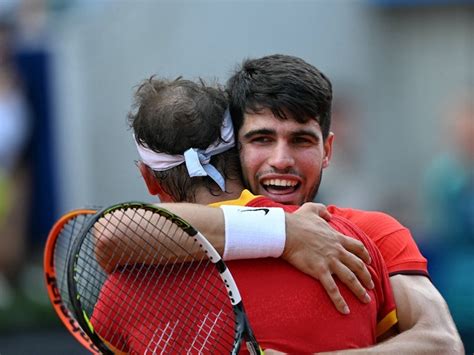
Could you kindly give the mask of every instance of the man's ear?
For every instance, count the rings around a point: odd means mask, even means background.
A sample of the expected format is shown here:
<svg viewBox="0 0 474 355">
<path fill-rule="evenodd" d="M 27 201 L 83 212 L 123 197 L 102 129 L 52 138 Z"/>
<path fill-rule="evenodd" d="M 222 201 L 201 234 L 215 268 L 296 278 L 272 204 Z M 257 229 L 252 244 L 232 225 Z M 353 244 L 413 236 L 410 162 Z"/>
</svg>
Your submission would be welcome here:
<svg viewBox="0 0 474 355">
<path fill-rule="evenodd" d="M 327 168 L 329 165 L 330 160 L 332 156 L 333 144 L 334 138 L 334 134 L 333 132 L 329 132 L 328 136 L 325 141 L 324 144 L 324 155 L 322 163 L 322 168 Z"/>
<path fill-rule="evenodd" d="M 137 165 L 151 195 L 157 195 L 162 202 L 174 202 L 173 198 L 163 190 L 157 179 L 154 174 L 153 170 L 147 165 L 139 161 Z"/>
</svg>

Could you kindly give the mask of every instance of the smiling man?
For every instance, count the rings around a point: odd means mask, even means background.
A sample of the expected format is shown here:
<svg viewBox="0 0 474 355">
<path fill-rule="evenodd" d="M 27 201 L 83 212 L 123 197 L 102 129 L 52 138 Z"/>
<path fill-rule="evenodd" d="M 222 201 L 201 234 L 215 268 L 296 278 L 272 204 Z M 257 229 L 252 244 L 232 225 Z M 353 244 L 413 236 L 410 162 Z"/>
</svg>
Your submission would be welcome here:
<svg viewBox="0 0 474 355">
<path fill-rule="evenodd" d="M 243 176 L 246 184 L 254 193 L 264 195 L 277 202 L 285 204 L 300 204 L 315 199 L 322 176 L 322 171 L 329 165 L 334 137 L 330 131 L 332 91 L 331 83 L 327 77 L 312 65 L 299 58 L 286 55 L 273 55 L 256 59 L 246 60 L 228 81 L 227 87 L 230 97 L 229 107 L 235 129 L 238 133 L 240 154 Z M 348 219 L 364 231 L 377 245 L 387 265 L 397 306 L 400 334 L 369 349 L 355 350 L 364 353 L 376 352 L 412 354 L 417 353 L 463 353 L 463 346 L 445 301 L 430 281 L 427 270 L 427 261 L 420 253 L 411 235 L 410 231 L 393 218 L 383 213 L 328 206 L 331 213 Z"/>
</svg>

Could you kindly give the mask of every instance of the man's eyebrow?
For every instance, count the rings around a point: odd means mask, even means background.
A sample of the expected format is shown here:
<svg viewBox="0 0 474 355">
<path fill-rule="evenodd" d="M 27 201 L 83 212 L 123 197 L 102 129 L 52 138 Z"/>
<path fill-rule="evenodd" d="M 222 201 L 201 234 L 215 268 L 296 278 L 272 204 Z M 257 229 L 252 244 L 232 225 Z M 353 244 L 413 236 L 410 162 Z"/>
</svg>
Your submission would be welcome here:
<svg viewBox="0 0 474 355">
<path fill-rule="evenodd" d="M 252 136 L 261 135 L 273 135 L 277 132 L 275 130 L 266 128 L 261 128 L 263 129 L 257 129 L 248 131 L 248 132 L 243 135 L 243 138 L 248 139 L 254 137 Z"/>
</svg>

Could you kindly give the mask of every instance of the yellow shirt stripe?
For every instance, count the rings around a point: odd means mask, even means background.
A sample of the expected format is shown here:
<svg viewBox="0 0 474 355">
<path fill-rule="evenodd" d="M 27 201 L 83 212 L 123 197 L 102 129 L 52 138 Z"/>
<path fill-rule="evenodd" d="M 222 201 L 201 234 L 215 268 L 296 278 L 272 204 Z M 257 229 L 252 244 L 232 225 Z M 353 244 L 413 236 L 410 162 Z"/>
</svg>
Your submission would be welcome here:
<svg viewBox="0 0 474 355">
<path fill-rule="evenodd" d="M 397 314 L 396 313 L 396 308 L 389 313 L 377 324 L 376 329 L 376 337 L 380 336 L 386 332 L 398 322 Z"/>
<path fill-rule="evenodd" d="M 218 202 L 211 204 L 209 204 L 209 206 L 214 207 L 219 207 L 223 205 L 232 205 L 245 206 L 251 201 L 257 197 L 259 196 L 257 195 L 253 195 L 249 190 L 246 189 L 241 192 L 241 196 L 237 199 Z"/>
</svg>

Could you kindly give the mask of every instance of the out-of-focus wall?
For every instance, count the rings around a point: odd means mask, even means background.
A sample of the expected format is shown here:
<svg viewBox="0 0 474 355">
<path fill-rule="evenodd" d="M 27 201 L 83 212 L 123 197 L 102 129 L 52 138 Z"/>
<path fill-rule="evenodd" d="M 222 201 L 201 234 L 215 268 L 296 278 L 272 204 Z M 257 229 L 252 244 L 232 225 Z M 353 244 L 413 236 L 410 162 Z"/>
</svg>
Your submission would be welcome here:
<svg viewBox="0 0 474 355">
<path fill-rule="evenodd" d="M 467 92 L 466 88 L 473 88 L 474 82 L 474 9 L 463 6 L 445 6 L 420 7 L 382 8 L 372 12 L 376 24 L 372 30 L 378 33 L 377 41 L 371 52 L 372 61 L 370 89 L 372 100 L 366 104 L 371 105 L 368 116 L 369 124 L 367 134 L 370 143 L 365 147 L 368 167 L 376 194 L 380 199 L 380 207 L 392 212 L 412 227 L 420 227 L 421 209 L 420 193 L 423 173 L 432 158 L 446 148 L 446 132 L 442 123 L 454 118 L 446 116 L 446 109 L 456 97 Z"/>
<path fill-rule="evenodd" d="M 59 18 L 55 41 L 57 91 L 57 132 L 59 143 L 60 174 L 62 191 L 62 209 L 67 209 L 87 204 L 102 204 L 129 199 L 149 199 L 133 161 L 137 156 L 126 122 L 126 115 L 130 107 L 133 88 L 139 81 L 155 73 L 173 78 L 180 75 L 190 78 L 218 78 L 223 84 L 234 67 L 245 58 L 280 52 L 300 56 L 317 66 L 332 78 L 346 78 L 363 88 L 360 92 L 366 101 L 372 67 L 370 55 L 374 37 L 371 28 L 372 16 L 358 3 L 293 1 L 172 1 L 120 1 L 82 11 L 71 11 Z"/>
<path fill-rule="evenodd" d="M 149 199 L 133 162 L 136 155 L 126 122 L 134 86 L 141 80 L 155 73 L 171 77 L 175 76 L 217 78 L 224 83 L 234 67 L 244 58 L 280 52 L 300 56 L 324 71 L 334 82 L 336 100 L 340 91 L 347 91 L 358 104 L 359 127 L 363 141 L 359 146 L 361 157 L 357 165 L 359 173 L 353 178 L 366 183 L 357 185 L 364 198 L 359 207 L 381 208 L 393 212 L 412 227 L 418 224 L 420 205 L 417 192 L 426 162 L 433 156 L 439 143 L 437 134 L 440 111 L 452 94 L 473 80 L 472 12 L 465 6 L 379 6 L 376 2 L 286 1 L 203 1 L 124 1 L 95 3 L 95 6 L 73 7 L 56 19 L 53 44 L 55 53 L 58 155 L 60 163 L 61 210 L 89 204 L 101 204 L 130 199 Z M 332 189 L 329 176 L 322 186 L 322 194 L 330 198 Z M 332 161 L 336 168 L 340 158 L 336 155 Z M 348 190 L 352 182 L 346 181 Z"/>
</svg>

